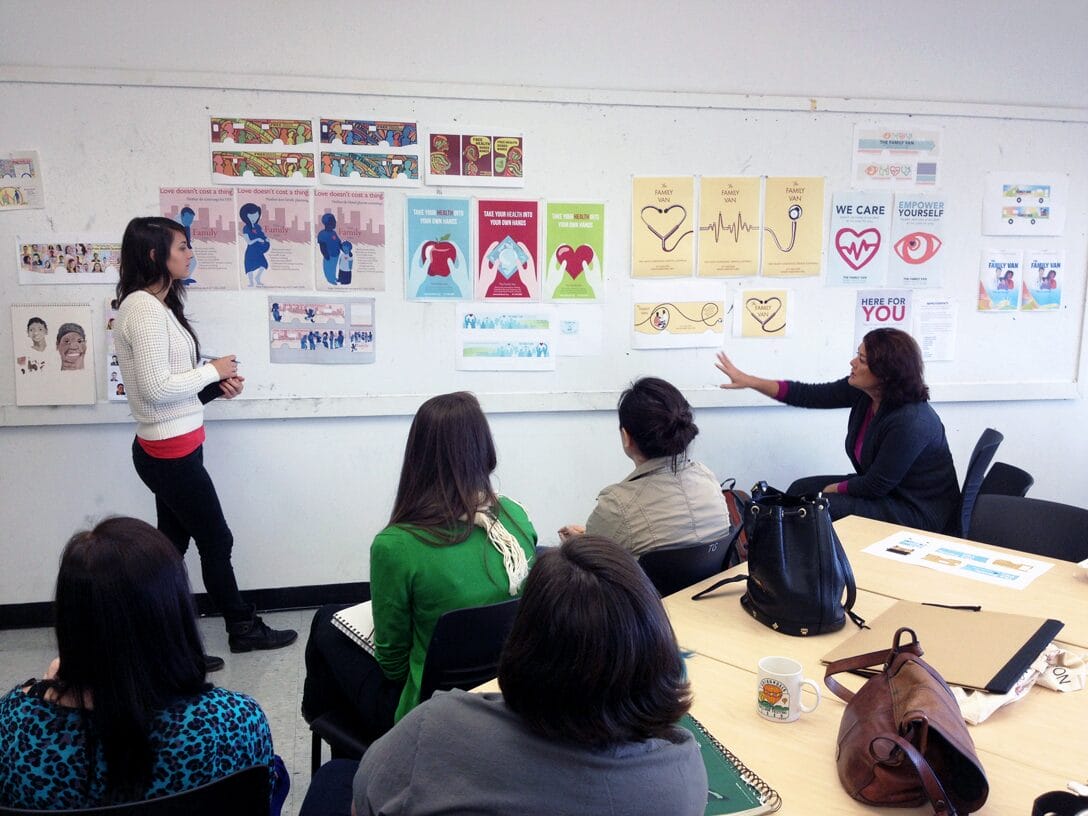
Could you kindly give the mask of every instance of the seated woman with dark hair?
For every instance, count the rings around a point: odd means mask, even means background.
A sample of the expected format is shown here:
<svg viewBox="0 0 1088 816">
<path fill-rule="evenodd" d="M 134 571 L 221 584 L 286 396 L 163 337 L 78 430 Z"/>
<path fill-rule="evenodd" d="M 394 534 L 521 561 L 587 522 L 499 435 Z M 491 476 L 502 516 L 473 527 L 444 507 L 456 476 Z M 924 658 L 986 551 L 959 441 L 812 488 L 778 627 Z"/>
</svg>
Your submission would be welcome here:
<svg viewBox="0 0 1088 816">
<path fill-rule="evenodd" d="M 204 654 L 185 570 L 176 548 L 157 530 L 141 520 L 121 517 L 103 521 L 92 530 L 75 534 L 63 551 L 56 589 L 56 634 L 59 656 L 41 681 L 29 680 L 0 699 L 0 806 L 34 809 L 73 809 L 156 798 L 192 789 L 254 765 L 268 765 L 271 779 L 281 783 L 271 812 L 278 813 L 289 781 L 286 775 L 277 775 L 270 730 L 262 709 L 249 696 L 212 687 L 205 679 Z"/>
<path fill-rule="evenodd" d="M 498 679 L 502 693 L 443 692 L 416 709 L 367 751 L 354 776 L 353 807 L 357 816 L 370 814 L 479 813 L 617 814 L 687 816 L 703 815 L 707 800 L 707 774 L 692 734 L 674 724 L 690 707 L 690 693 L 674 634 L 656 591 L 633 558 L 609 539 L 581 535 L 543 553 L 530 574 L 516 619 L 501 658 Z M 319 804 L 324 789 L 342 789 L 354 766 L 336 759 L 315 776 L 301 815 L 334 812 L 337 805 Z M 340 809 L 347 812 L 346 791 Z"/>
<path fill-rule="evenodd" d="M 846 453 L 857 472 L 846 475 L 808 477 L 795 481 L 787 491 L 795 495 L 822 492 L 829 497 L 831 518 L 836 519 L 852 514 L 942 533 L 949 527 L 960 499 L 960 491 L 943 424 L 929 402 L 929 392 L 924 380 L 924 366 L 919 346 L 909 334 L 897 329 L 883 328 L 868 332 L 850 364 L 850 376 L 830 383 L 813 384 L 757 378 L 738 369 L 723 352 L 718 354 L 717 368 L 731 379 L 720 387 L 728 389 L 751 388 L 789 405 L 810 408 L 850 408 L 846 440 Z"/>
<path fill-rule="evenodd" d="M 561 539 L 584 533 L 610 538 L 636 555 L 661 547 L 676 544 L 710 542 L 726 537 L 730 527 L 729 514 L 718 479 L 706 466 L 688 458 L 687 449 L 698 433 L 689 404 L 678 389 L 661 378 L 647 377 L 636 381 L 621 395 L 618 406 L 621 445 L 625 454 L 637 466 L 623 481 L 603 489 L 597 499 L 597 505 L 584 526 L 572 524 L 558 530 Z"/>
</svg>

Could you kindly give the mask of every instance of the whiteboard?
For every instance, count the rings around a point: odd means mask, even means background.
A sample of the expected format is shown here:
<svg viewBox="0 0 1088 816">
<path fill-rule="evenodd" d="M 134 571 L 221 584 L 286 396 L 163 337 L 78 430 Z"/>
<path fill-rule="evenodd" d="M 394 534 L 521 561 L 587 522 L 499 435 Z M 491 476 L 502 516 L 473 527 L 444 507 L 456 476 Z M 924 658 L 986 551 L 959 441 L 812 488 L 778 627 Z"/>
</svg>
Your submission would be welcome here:
<svg viewBox="0 0 1088 816">
<path fill-rule="evenodd" d="M 950 258 L 942 288 L 917 292 L 957 300 L 958 337 L 954 361 L 929 363 L 926 376 L 937 401 L 1075 399 L 1085 305 L 1085 251 L 1088 229 L 1088 112 L 943 103 L 915 103 L 488 87 L 367 85 L 350 81 L 234 76 L 228 88 L 220 78 L 193 74 L 183 83 L 165 76 L 102 71 L 89 78 L 73 71 L 0 69 L 0 100 L 6 110 L 49 109 L 50 127 L 37 127 L 34 117 L 17 117 L 6 126 L 12 148 L 40 150 L 45 179 L 47 209 L 0 213 L 0 263 L 9 270 L 0 283 L 2 303 L 89 302 L 101 316 L 109 286 L 18 286 L 15 265 L 16 235 L 52 233 L 120 234 L 131 216 L 158 213 L 159 188 L 209 184 L 207 128 L 210 115 L 300 117 L 331 115 L 419 121 L 421 132 L 431 123 L 496 124 L 526 134 L 526 186 L 516 191 L 457 187 L 386 189 L 386 291 L 375 292 L 376 363 L 357 366 L 272 365 L 268 353 L 267 292 L 192 292 L 186 309 L 206 349 L 239 355 L 248 386 L 242 399 L 209 407 L 210 418 L 273 418 L 407 414 L 429 395 L 459 389 L 476 391 L 489 411 L 557 411 L 613 408 L 618 394 L 634 377 L 652 374 L 668 378 L 697 406 L 767 404 L 751 392 L 720 392 L 711 349 L 632 350 L 630 338 L 631 181 L 634 175 L 824 176 L 825 228 L 832 192 L 848 190 L 853 128 L 909 121 L 912 127 L 943 129 L 941 190 L 948 199 L 945 248 Z M 454 360 L 455 303 L 407 302 L 403 295 L 404 197 L 434 195 L 605 202 L 604 344 L 601 356 L 560 358 L 551 372 L 458 372 Z M 813 381 L 843 377 L 853 350 L 854 288 L 827 287 L 822 277 L 791 280 L 749 278 L 722 284 L 723 288 L 789 287 L 794 297 L 792 337 L 775 340 L 725 339 L 737 365 L 761 375 Z M 1064 237 L 1052 239 L 991 238 L 980 235 L 984 175 L 993 169 L 1069 173 L 1068 217 Z M 982 248 L 1063 248 L 1067 274 L 1058 313 L 985 314 L 975 311 L 979 258 Z M 0 376 L 0 425 L 128 422 L 127 405 L 105 403 L 104 382 L 96 406 L 15 408 L 14 370 Z M 4 320 L 0 348 L 12 348 L 11 327 Z"/>
</svg>

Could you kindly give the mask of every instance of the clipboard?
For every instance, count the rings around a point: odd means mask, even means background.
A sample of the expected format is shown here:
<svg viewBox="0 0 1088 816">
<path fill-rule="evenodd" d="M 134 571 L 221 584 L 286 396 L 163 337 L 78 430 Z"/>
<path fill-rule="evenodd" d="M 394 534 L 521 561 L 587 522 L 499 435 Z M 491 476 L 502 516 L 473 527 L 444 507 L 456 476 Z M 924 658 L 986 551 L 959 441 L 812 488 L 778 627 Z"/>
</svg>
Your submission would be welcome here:
<svg viewBox="0 0 1088 816">
<path fill-rule="evenodd" d="M 871 628 L 861 630 L 822 657 L 820 661 L 826 664 L 838 659 L 890 648 L 897 628 L 907 626 L 914 630 L 924 653 L 923 658 L 950 684 L 1001 694 L 1007 693 L 1026 670 L 1065 625 L 1062 621 L 1015 614 L 961 609 L 903 601 L 898 601 L 883 613 L 867 623 Z"/>
</svg>

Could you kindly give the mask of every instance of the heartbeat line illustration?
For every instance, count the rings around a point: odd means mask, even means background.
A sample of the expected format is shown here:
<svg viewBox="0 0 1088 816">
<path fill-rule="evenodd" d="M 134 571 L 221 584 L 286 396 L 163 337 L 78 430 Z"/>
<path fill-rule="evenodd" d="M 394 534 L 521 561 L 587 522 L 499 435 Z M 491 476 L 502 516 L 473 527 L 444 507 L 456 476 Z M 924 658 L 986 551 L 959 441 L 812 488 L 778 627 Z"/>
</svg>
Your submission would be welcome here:
<svg viewBox="0 0 1088 816">
<path fill-rule="evenodd" d="M 873 251 L 879 247 L 879 242 L 870 242 L 863 240 L 852 244 L 848 243 L 840 247 L 839 250 L 844 256 L 848 255 L 856 261 Z"/>
<path fill-rule="evenodd" d="M 738 211 L 735 220 L 729 224 L 725 222 L 723 213 L 719 210 L 716 221 L 699 227 L 700 231 L 708 231 L 713 233 L 715 243 L 719 243 L 723 232 L 732 235 L 735 243 L 739 243 L 742 231 L 746 233 L 760 230 L 760 226 L 756 224 L 750 224 L 745 220 L 742 212 Z"/>
</svg>

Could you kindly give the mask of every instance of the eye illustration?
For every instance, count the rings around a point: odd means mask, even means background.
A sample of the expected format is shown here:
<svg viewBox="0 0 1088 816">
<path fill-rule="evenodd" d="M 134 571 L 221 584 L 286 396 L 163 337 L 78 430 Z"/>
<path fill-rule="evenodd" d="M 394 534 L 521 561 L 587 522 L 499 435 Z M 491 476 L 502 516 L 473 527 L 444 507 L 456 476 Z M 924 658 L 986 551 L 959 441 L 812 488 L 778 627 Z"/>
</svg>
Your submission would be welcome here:
<svg viewBox="0 0 1088 816">
<path fill-rule="evenodd" d="M 942 245 L 941 239 L 931 233 L 921 232 L 913 232 L 901 238 L 894 246 L 894 251 L 904 262 L 914 265 L 925 263 L 935 256 Z"/>
</svg>

